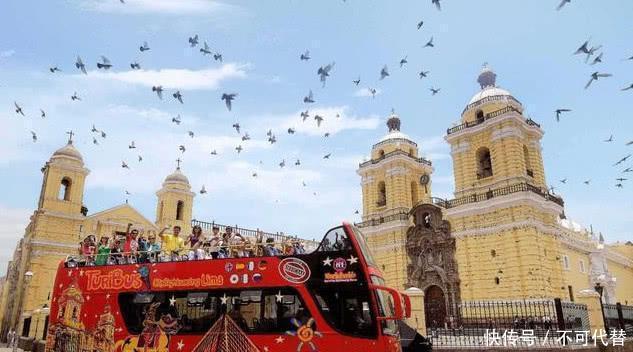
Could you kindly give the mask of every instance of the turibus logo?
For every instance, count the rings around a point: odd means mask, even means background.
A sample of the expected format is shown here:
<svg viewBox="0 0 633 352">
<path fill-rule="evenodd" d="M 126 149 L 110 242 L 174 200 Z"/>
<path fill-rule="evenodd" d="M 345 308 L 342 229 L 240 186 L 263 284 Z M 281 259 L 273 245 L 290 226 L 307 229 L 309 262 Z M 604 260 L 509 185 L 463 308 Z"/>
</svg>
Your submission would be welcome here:
<svg viewBox="0 0 633 352">
<path fill-rule="evenodd" d="M 119 269 L 115 269 L 108 273 L 103 273 L 98 270 L 90 270 L 85 272 L 88 281 L 87 290 L 111 290 L 134 289 L 139 289 L 144 285 L 141 276 L 137 273 L 126 273 Z"/>
<path fill-rule="evenodd" d="M 310 278 L 311 272 L 309 267 L 303 260 L 296 258 L 285 258 L 280 262 L 279 267 L 279 272 L 282 277 L 289 282 L 296 284 L 300 284 L 305 282 Z"/>
</svg>

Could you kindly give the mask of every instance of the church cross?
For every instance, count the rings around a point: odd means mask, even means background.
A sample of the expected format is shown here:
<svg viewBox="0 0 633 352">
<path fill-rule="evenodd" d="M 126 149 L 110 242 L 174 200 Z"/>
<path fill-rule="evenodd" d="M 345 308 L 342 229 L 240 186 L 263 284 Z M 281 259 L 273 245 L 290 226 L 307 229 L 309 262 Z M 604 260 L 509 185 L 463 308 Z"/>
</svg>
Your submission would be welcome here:
<svg viewBox="0 0 633 352">
<path fill-rule="evenodd" d="M 69 135 L 68 143 L 70 144 L 72 143 L 72 139 L 74 134 L 72 130 L 69 131 L 65 133 Z"/>
<path fill-rule="evenodd" d="M 177 163 L 177 169 L 180 169 L 180 165 L 182 161 L 179 157 L 176 161 Z"/>
</svg>

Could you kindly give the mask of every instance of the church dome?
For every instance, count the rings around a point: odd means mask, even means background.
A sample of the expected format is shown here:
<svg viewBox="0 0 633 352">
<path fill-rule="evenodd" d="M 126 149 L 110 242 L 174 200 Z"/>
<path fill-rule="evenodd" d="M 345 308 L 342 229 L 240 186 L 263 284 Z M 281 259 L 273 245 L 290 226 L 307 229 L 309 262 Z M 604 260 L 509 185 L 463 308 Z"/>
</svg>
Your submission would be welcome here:
<svg viewBox="0 0 633 352">
<path fill-rule="evenodd" d="M 165 178 L 164 183 L 182 183 L 188 185 L 189 185 L 189 180 L 181 171 L 179 166 L 173 173 L 169 175 Z"/>
<path fill-rule="evenodd" d="M 69 141 L 67 145 L 61 148 L 54 152 L 51 158 L 51 160 L 58 158 L 69 158 L 83 163 L 83 159 L 81 154 L 80 153 L 74 146 L 72 142 L 73 141 Z"/>
<path fill-rule="evenodd" d="M 473 96 L 468 103 L 467 109 L 474 104 L 486 98 L 491 97 L 497 97 L 501 99 L 508 99 L 516 101 L 510 92 L 502 88 L 496 86 L 496 75 L 492 69 L 485 63 L 481 72 L 478 77 L 477 82 L 480 84 L 481 90 L 475 94 Z"/>
</svg>

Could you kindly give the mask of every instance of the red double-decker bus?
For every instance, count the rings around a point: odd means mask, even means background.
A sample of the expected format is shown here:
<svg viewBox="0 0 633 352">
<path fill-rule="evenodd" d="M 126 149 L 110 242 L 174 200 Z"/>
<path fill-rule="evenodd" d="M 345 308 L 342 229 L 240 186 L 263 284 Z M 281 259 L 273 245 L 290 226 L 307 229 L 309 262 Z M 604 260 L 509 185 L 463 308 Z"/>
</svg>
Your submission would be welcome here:
<svg viewBox="0 0 633 352">
<path fill-rule="evenodd" d="M 80 352 L 107 351 L 125 352 L 202 351 L 264 352 L 339 351 L 400 351 L 397 321 L 410 316 L 409 298 L 386 286 L 359 231 L 347 223 L 328 231 L 316 250 L 307 254 L 287 256 L 271 256 L 94 266 L 81 266 L 64 260 L 58 269 L 51 306 L 46 351 Z"/>
</svg>

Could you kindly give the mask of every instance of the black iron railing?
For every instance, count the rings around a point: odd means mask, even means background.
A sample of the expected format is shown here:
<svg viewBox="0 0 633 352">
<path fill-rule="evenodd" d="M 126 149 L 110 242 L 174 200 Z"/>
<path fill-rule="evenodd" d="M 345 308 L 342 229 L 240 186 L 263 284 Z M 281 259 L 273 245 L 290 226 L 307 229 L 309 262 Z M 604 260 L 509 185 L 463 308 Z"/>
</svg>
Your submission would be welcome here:
<svg viewBox="0 0 633 352">
<path fill-rule="evenodd" d="M 393 214 L 364 221 L 359 223 L 354 224 L 358 227 L 362 228 L 370 226 L 376 226 L 381 224 L 390 222 L 395 221 L 405 221 L 409 219 L 408 212 L 404 211 L 402 212 Z"/>
<path fill-rule="evenodd" d="M 626 332 L 626 336 L 633 336 L 633 306 L 623 305 L 619 303 L 615 304 L 603 304 L 605 324 L 606 324 L 605 328 L 607 331 L 618 330 L 623 330 Z"/>
<path fill-rule="evenodd" d="M 447 209 L 466 204 L 474 203 L 483 201 L 498 197 L 520 192 L 530 192 L 538 195 L 549 201 L 551 201 L 561 206 L 564 206 L 564 202 L 562 198 L 536 186 L 526 183 L 519 183 L 487 191 L 483 193 L 477 193 L 459 198 L 448 200 L 435 197 L 432 198 L 434 204 Z"/>
<path fill-rule="evenodd" d="M 363 167 L 368 165 L 375 164 L 389 157 L 397 155 L 402 155 L 406 156 L 419 163 L 421 163 L 425 164 L 429 166 L 432 166 L 432 162 L 424 158 L 419 157 L 415 157 L 410 154 L 407 152 L 400 150 L 394 150 L 394 151 L 387 153 L 383 155 L 378 158 L 370 160 L 367 161 L 359 164 L 359 167 Z"/>
<path fill-rule="evenodd" d="M 287 240 L 297 240 L 304 241 L 310 244 L 319 244 L 312 240 L 308 240 L 302 239 L 297 236 L 288 235 L 280 232 L 275 233 L 265 232 L 258 229 L 251 229 L 243 228 L 238 226 L 224 225 L 213 222 L 207 222 L 194 219 L 191 221 L 191 225 L 194 226 L 198 225 L 202 228 L 204 232 L 211 232 L 213 227 L 218 227 L 220 232 L 220 233 L 224 233 L 227 227 L 232 227 L 234 233 L 238 233 L 243 236 L 248 237 L 254 239 L 260 236 L 265 240 L 268 238 L 273 238 L 277 242 L 281 243 Z"/>
<path fill-rule="evenodd" d="M 425 319 L 428 335 L 434 347 L 478 347 L 483 349 L 487 347 L 523 347 L 556 346 L 571 345 L 570 341 L 561 336 L 563 330 L 573 341 L 576 331 L 589 331 L 588 311 L 586 305 L 554 299 L 552 300 L 479 301 L 462 302 L 454 307 L 444 307 L 444 301 L 430 302 L 425 302 Z M 508 337 L 513 335 L 518 338 L 514 341 L 510 339 L 499 340 L 503 345 L 494 344 L 493 334 L 500 336 Z M 532 339 L 533 344 L 529 345 Z"/>
<path fill-rule="evenodd" d="M 521 113 L 518 109 L 510 105 L 495 111 L 486 114 L 484 118 L 478 119 L 474 121 L 466 122 L 448 129 L 447 130 L 447 134 L 449 135 L 465 129 L 479 125 L 492 118 L 505 114 L 509 112 L 514 112 Z M 535 126 L 540 128 L 540 125 L 528 117 L 525 121 L 529 126 Z"/>
</svg>

